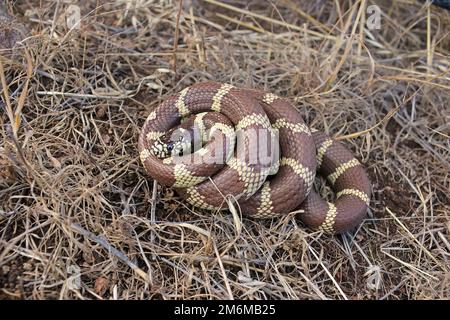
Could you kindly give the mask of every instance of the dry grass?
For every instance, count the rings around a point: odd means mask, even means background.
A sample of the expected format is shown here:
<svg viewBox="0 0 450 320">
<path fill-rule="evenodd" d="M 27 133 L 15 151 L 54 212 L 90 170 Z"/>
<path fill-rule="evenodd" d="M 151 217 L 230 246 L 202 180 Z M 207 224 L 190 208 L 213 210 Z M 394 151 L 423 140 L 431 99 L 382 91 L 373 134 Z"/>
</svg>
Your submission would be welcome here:
<svg viewBox="0 0 450 320">
<path fill-rule="evenodd" d="M 274 1 L 260 6 L 259 1 L 228 0 L 222 4 L 213 0 L 184 0 L 177 24 L 178 2 L 149 0 L 81 1 L 81 27 L 68 30 L 64 14 L 71 1 L 21 1 L 7 7 L 31 32 L 15 51 L 1 50 L 0 161 L 0 297 L 30 299 L 74 298 L 79 299 L 229 299 L 449 299 L 450 208 L 449 197 L 450 12 L 412 0 L 376 1 L 382 10 L 381 30 L 365 29 L 366 7 L 374 1 Z M 309 124 L 342 138 L 366 165 L 375 186 L 368 219 L 354 232 L 333 238 L 305 229 L 293 214 L 273 221 L 257 221 L 221 213 L 202 212 L 186 205 L 169 189 L 156 187 L 138 162 L 137 137 L 146 116 L 161 100 L 188 85 L 207 79 L 268 90 L 294 100 Z M 81 289 L 72 289 L 67 279 L 77 266 L 81 272 Z"/>
</svg>

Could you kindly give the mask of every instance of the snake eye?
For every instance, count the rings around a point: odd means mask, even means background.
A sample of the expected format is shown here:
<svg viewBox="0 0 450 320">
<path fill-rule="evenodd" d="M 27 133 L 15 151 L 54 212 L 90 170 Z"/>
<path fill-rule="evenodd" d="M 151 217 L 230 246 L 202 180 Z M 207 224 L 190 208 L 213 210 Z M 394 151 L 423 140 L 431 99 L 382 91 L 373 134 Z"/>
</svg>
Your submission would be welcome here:
<svg viewBox="0 0 450 320">
<path fill-rule="evenodd" d="M 173 146 L 174 145 L 171 144 L 167 145 L 167 147 L 168 151 L 172 151 L 173 150 Z"/>
</svg>

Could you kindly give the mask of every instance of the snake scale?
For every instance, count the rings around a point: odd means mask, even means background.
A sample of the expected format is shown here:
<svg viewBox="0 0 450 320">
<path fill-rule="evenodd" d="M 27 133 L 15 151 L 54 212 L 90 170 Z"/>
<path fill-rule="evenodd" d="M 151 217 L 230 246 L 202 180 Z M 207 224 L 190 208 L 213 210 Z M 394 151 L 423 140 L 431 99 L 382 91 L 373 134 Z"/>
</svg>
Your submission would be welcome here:
<svg viewBox="0 0 450 320">
<path fill-rule="evenodd" d="M 161 184 L 174 188 L 181 197 L 194 206 L 208 210 L 225 209 L 229 199 L 234 199 L 243 215 L 258 218 L 272 218 L 295 211 L 306 226 L 332 234 L 348 231 L 360 224 L 366 215 L 370 199 L 371 185 L 365 169 L 346 147 L 326 134 L 308 127 L 295 107 L 287 100 L 263 91 L 241 88 L 227 84 L 211 82 L 195 84 L 166 99 L 149 114 L 141 130 L 138 145 L 141 162 L 150 176 Z M 206 143 L 196 148 L 191 148 L 191 152 L 173 151 L 177 144 L 167 144 L 169 132 L 172 136 L 176 133 L 188 132 L 191 140 L 195 140 L 195 131 Z M 316 171 L 327 178 L 337 196 L 334 202 L 325 201 L 313 188 Z M 181 134 L 177 141 L 185 139 Z M 195 129 L 202 127 L 202 132 Z"/>
</svg>

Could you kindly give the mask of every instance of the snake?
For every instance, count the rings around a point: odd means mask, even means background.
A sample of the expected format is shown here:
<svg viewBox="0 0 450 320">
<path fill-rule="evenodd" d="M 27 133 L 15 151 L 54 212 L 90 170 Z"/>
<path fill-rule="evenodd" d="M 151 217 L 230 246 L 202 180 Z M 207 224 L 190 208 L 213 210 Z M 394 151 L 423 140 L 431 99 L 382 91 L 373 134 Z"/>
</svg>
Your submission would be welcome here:
<svg viewBox="0 0 450 320">
<path fill-rule="evenodd" d="M 266 91 L 240 87 L 229 84 L 209 81 L 196 83 L 166 98 L 150 112 L 141 129 L 138 141 L 139 158 L 148 175 L 162 185 L 173 188 L 181 198 L 192 206 L 207 210 L 230 209 L 230 206 L 238 207 L 243 216 L 259 219 L 271 219 L 294 213 L 308 228 L 330 234 L 337 234 L 349 231 L 360 225 L 367 215 L 372 187 L 366 169 L 345 145 L 327 134 L 306 125 L 300 112 L 289 100 Z M 334 201 L 327 201 L 315 190 L 314 185 L 317 173 L 327 180 L 335 194 Z"/>
</svg>

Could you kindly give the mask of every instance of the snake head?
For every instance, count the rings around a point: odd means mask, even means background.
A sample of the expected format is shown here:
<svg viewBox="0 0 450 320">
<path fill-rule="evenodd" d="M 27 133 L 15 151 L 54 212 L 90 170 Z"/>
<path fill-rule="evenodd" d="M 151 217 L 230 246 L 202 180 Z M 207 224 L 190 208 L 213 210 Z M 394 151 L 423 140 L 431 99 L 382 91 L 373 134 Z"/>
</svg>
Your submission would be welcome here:
<svg viewBox="0 0 450 320">
<path fill-rule="evenodd" d="M 183 156 L 183 154 L 190 150 L 190 141 L 186 140 L 184 134 L 184 129 L 177 129 L 179 130 L 165 134 L 161 137 L 155 141 L 150 149 L 153 155 L 160 159 L 169 158 L 167 157 Z"/>
</svg>

